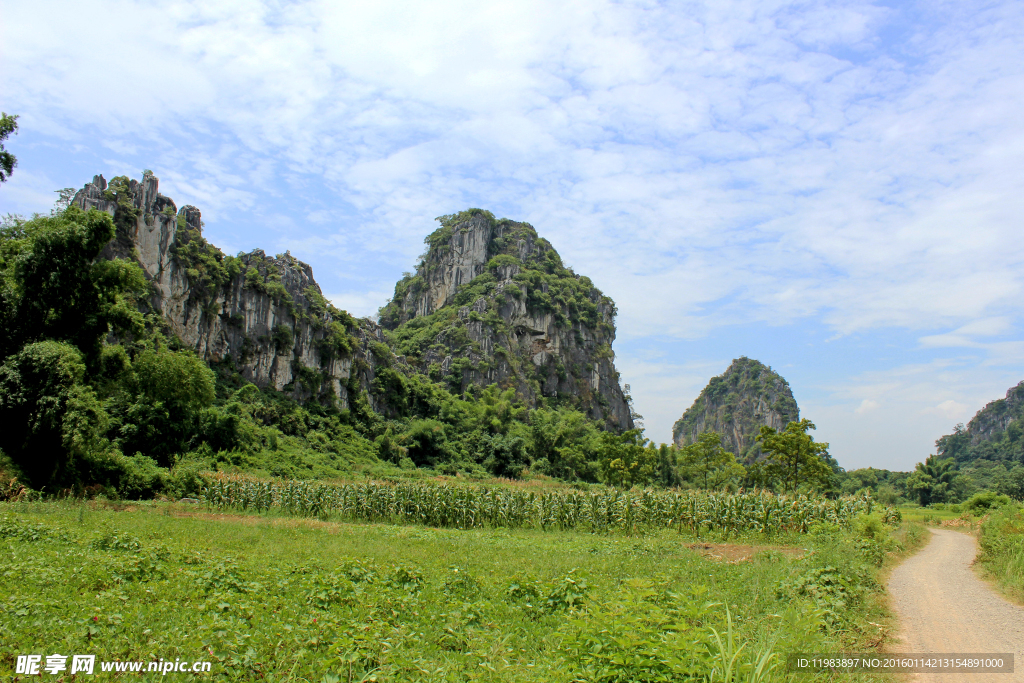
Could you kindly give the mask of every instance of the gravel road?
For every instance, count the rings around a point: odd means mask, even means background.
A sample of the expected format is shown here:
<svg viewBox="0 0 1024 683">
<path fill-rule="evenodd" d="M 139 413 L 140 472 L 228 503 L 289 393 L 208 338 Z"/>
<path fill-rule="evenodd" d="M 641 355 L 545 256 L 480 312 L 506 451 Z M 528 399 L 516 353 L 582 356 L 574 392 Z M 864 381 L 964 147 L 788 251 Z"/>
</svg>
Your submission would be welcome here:
<svg viewBox="0 0 1024 683">
<path fill-rule="evenodd" d="M 976 576 L 970 567 L 978 550 L 974 537 L 956 531 L 931 529 L 932 538 L 926 547 L 893 570 L 888 587 L 901 622 L 904 644 L 893 649 L 901 653 L 1014 653 L 1014 674 L 918 674 L 910 676 L 910 680 L 947 683 L 963 680 L 967 683 L 1024 683 L 1024 609 L 1009 602 Z"/>
</svg>

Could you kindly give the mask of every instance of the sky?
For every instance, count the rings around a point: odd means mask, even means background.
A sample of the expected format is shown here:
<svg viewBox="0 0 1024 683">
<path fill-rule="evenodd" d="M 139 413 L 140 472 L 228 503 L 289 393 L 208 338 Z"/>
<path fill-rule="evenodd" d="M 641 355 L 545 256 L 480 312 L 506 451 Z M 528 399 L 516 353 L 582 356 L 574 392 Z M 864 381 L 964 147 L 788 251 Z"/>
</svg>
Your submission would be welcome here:
<svg viewBox="0 0 1024 683">
<path fill-rule="evenodd" d="M 787 378 L 802 412 L 842 466 L 908 470 L 934 451 L 934 441 L 1024 378 L 1024 114 L 1024 4 L 1017 1 L 833 2 L 732 1 L 692 2 L 573 1 L 259 2 L 254 0 L 21 2 L 0 0 L 0 110 L 19 115 L 19 132 L 6 143 L 20 164 L 0 190 L 0 214 L 46 212 L 62 187 L 80 187 L 96 174 L 140 176 L 152 168 L 165 196 L 201 208 L 207 239 L 227 251 L 287 251 L 310 264 L 328 299 L 357 315 L 374 316 L 403 272 L 411 270 L 436 217 L 474 206 L 533 225 L 578 273 L 587 275 L 618 304 L 616 363 L 652 440 L 662 443 L 708 381 L 740 356 L 755 357 Z"/>
</svg>

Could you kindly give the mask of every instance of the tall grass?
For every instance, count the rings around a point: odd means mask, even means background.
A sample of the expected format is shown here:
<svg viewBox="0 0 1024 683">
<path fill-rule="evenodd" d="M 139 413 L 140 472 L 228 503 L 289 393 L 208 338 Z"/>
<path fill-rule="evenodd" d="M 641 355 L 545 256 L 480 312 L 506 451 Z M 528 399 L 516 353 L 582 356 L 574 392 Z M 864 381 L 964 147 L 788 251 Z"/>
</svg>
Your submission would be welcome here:
<svg viewBox="0 0 1024 683">
<path fill-rule="evenodd" d="M 1004 589 L 1019 600 L 1024 601 L 1024 508 L 1013 505 L 997 508 L 982 524 L 980 540 L 981 554 L 980 560 L 993 575 Z"/>
<path fill-rule="evenodd" d="M 674 528 L 699 533 L 703 531 L 775 533 L 796 531 L 805 534 L 813 524 L 822 523 L 847 528 L 857 515 L 879 510 L 887 523 L 899 522 L 900 512 L 894 508 L 881 506 L 866 496 L 832 499 L 804 496 L 778 496 L 766 491 L 731 493 L 705 491 L 621 490 L 610 488 L 587 491 L 566 490 L 542 492 L 502 488 L 454 486 L 425 483 L 367 483 L 333 484 L 298 481 L 270 482 L 229 475 L 214 474 L 205 476 L 202 497 L 206 504 L 217 509 L 252 510 L 258 512 L 274 509 L 296 516 L 325 518 L 335 516 L 345 520 L 425 525 L 452 528 L 528 528 L 544 530 L 603 532 Z"/>
</svg>

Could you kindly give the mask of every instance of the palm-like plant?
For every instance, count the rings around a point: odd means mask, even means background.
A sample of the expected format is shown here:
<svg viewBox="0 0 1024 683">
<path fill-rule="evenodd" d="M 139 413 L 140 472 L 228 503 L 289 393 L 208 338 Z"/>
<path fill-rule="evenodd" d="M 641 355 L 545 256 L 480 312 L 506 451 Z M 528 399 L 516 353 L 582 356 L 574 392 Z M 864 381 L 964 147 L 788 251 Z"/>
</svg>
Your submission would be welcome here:
<svg viewBox="0 0 1024 683">
<path fill-rule="evenodd" d="M 949 487 L 956 475 L 955 465 L 953 458 L 941 459 L 935 455 L 930 455 L 925 462 L 916 464 L 916 472 L 912 476 L 913 482 L 908 479 L 908 484 L 917 490 L 921 504 L 926 505 L 941 497 Z"/>
</svg>

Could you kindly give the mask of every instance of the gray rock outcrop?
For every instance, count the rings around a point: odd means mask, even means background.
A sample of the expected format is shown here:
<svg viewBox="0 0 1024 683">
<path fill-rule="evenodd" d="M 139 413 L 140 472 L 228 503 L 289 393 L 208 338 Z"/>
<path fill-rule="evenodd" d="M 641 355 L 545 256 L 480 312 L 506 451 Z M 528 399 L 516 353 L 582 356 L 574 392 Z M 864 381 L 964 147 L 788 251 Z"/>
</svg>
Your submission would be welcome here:
<svg viewBox="0 0 1024 683">
<path fill-rule="evenodd" d="M 398 283 L 392 301 L 380 311 L 380 324 L 391 331 L 397 350 L 415 368 L 437 380 L 446 381 L 453 391 L 462 392 L 496 383 L 501 388 L 513 387 L 531 408 L 546 402 L 572 406 L 615 430 L 633 428 L 631 409 L 621 389 L 611 347 L 615 337 L 615 305 L 588 280 L 565 268 L 555 249 L 528 224 L 505 219 L 497 220 L 489 212 L 473 209 L 440 219 L 443 226 L 427 238 L 428 250 L 414 272 Z"/>
<path fill-rule="evenodd" d="M 356 320 L 327 304 L 309 266 L 286 254 L 270 257 L 260 250 L 229 257 L 203 239 L 201 213 L 195 206 L 183 206 L 179 211 L 172 199 L 158 193 L 159 179 L 147 172 L 141 182 L 120 176 L 108 184 L 101 174 L 76 194 L 72 203 L 83 210 L 96 209 L 113 215 L 117 237 L 104 250 L 103 257 L 132 259 L 142 268 L 151 287 L 148 306 L 162 317 L 166 330 L 210 364 L 227 363 L 231 369 L 258 386 L 287 392 L 300 401 L 332 394 L 342 409 L 350 408 L 351 392 L 370 388 L 380 365 L 385 339 L 381 328 L 370 320 Z M 387 406 L 372 392 L 367 392 L 373 410 L 387 414 Z M 399 359 L 383 358 L 388 365 Z"/>
<path fill-rule="evenodd" d="M 1002 439 L 1005 433 L 1012 423 L 1024 416 L 1024 380 L 1017 385 L 1009 389 L 1003 399 L 997 399 L 989 403 L 976 414 L 967 425 L 966 431 L 970 438 L 970 444 L 974 446 L 987 442 Z"/>
<path fill-rule="evenodd" d="M 712 378 L 691 407 L 687 409 L 673 427 L 673 441 L 679 448 L 695 442 L 702 432 L 714 431 L 721 435 L 724 447 L 735 454 L 740 462 L 751 463 L 760 456 L 760 450 L 755 441 L 761 427 L 767 426 L 782 432 L 790 421 L 799 421 L 799 410 L 787 381 L 768 367 L 756 360 L 743 357 L 735 360 L 722 375 Z"/>
</svg>

